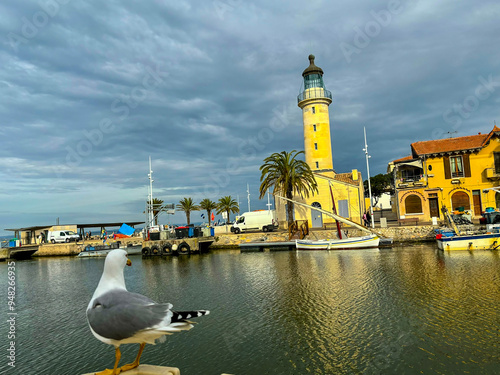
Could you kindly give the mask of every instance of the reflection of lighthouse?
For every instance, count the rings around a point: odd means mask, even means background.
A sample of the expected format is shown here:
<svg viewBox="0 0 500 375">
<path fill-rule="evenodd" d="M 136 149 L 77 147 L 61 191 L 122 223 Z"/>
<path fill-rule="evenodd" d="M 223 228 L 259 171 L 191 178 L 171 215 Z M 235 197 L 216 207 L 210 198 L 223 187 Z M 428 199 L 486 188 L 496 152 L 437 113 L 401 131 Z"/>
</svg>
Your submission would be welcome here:
<svg viewBox="0 0 500 375">
<path fill-rule="evenodd" d="M 329 114 L 329 106 L 332 102 L 332 96 L 330 91 L 326 90 L 323 81 L 323 70 L 314 64 L 315 55 L 309 55 L 310 66 L 304 70 L 302 75 L 304 79 L 304 91 L 298 95 L 298 106 L 302 109 L 303 113 L 305 160 L 313 171 L 318 172 L 333 172 Z"/>
</svg>

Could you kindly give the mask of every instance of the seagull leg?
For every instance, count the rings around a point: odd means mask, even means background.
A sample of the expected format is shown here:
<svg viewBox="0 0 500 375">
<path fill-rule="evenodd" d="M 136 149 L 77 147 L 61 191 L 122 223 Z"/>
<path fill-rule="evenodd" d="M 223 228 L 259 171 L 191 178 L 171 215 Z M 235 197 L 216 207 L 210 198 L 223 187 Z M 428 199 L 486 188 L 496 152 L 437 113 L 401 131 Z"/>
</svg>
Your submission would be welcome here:
<svg viewBox="0 0 500 375">
<path fill-rule="evenodd" d="M 138 367 L 139 365 L 140 358 L 145 347 L 146 343 L 141 343 L 140 346 L 137 356 L 134 362 L 129 364 L 127 364 L 121 367 L 120 369 L 122 372 Z"/>
<path fill-rule="evenodd" d="M 114 368 L 112 369 L 107 369 L 103 371 L 94 374 L 97 375 L 119 375 L 121 371 L 121 368 L 118 368 L 118 364 L 120 360 L 121 356 L 121 353 L 119 347 L 116 347 L 115 352 L 115 361 Z"/>
</svg>

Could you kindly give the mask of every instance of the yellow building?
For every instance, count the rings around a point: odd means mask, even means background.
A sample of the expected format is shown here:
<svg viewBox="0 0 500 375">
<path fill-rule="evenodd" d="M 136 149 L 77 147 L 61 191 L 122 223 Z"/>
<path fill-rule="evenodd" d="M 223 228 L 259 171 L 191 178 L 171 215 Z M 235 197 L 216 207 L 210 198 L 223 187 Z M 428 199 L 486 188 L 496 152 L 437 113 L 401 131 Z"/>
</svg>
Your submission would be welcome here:
<svg viewBox="0 0 500 375">
<path fill-rule="evenodd" d="M 308 198 L 295 197 L 294 200 L 301 202 L 332 212 L 333 208 L 332 194 L 335 202 L 336 210 L 338 214 L 351 220 L 361 223 L 363 213 L 365 209 L 364 202 L 364 191 L 361 173 L 356 170 L 346 173 L 336 173 L 333 166 L 330 129 L 329 106 L 332 102 L 332 93 L 325 88 L 323 80 L 323 70 L 315 65 L 314 61 L 315 57 L 311 54 L 309 58 L 310 64 L 303 72 L 303 90 L 298 97 L 298 106 L 302 109 L 303 115 L 304 141 L 305 160 L 315 175 L 318 186 L 319 193 L 312 195 Z M 329 217 L 323 217 L 322 213 L 296 206 L 294 214 L 296 220 L 308 220 L 310 227 L 323 227 L 335 221 Z M 278 199 L 276 206 L 281 224 L 286 224 L 286 204 Z"/>
<path fill-rule="evenodd" d="M 499 186 L 500 178 L 500 128 L 494 126 L 491 133 L 437 140 L 411 143 L 411 155 L 389 163 L 388 171 L 394 171 L 395 185 L 395 200 L 393 206 L 397 211 L 399 218 L 413 220 L 420 222 L 430 222 L 432 217 L 443 219 L 441 207 L 445 205 L 448 210 L 469 213 L 474 219 L 478 219 L 487 207 L 500 208 L 500 193 L 483 190 Z"/>
</svg>

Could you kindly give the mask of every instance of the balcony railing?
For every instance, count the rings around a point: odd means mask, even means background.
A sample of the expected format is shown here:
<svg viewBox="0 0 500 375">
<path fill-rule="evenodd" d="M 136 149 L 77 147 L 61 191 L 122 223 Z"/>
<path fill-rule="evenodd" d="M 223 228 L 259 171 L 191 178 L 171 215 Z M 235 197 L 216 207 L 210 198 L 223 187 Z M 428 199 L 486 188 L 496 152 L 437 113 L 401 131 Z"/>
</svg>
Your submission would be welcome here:
<svg viewBox="0 0 500 375">
<path fill-rule="evenodd" d="M 323 88 L 311 88 L 306 90 L 299 94 L 297 98 L 298 102 L 309 99 L 316 99 L 327 98 L 331 100 L 332 100 L 332 95 L 330 91 Z"/>
<path fill-rule="evenodd" d="M 396 187 L 399 188 L 412 187 L 421 186 L 425 186 L 426 184 L 426 179 L 422 176 L 415 176 L 413 177 L 409 177 L 401 178 L 397 179 L 396 183 Z"/>
</svg>

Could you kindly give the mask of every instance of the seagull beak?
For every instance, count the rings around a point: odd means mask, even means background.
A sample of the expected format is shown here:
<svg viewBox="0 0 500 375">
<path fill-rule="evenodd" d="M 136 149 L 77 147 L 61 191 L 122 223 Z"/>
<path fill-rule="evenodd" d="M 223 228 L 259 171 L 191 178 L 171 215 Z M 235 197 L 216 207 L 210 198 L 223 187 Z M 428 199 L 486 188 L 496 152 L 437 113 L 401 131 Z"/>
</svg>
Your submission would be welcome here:
<svg viewBox="0 0 500 375">
<path fill-rule="evenodd" d="M 129 259 L 127 259 L 127 264 L 126 262 L 127 266 L 131 266 L 132 264 L 131 260 Z"/>
</svg>

